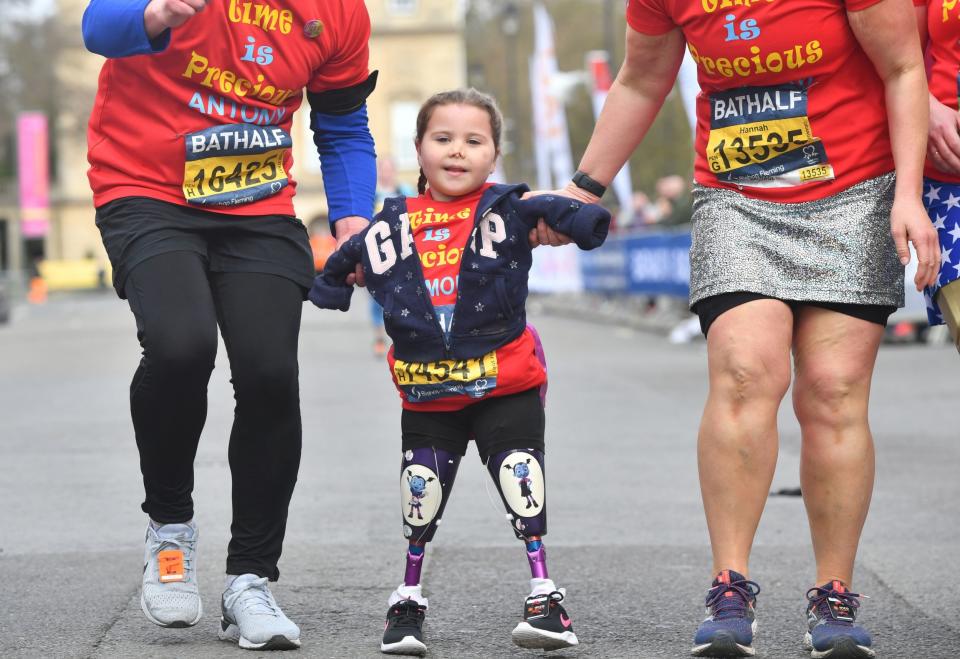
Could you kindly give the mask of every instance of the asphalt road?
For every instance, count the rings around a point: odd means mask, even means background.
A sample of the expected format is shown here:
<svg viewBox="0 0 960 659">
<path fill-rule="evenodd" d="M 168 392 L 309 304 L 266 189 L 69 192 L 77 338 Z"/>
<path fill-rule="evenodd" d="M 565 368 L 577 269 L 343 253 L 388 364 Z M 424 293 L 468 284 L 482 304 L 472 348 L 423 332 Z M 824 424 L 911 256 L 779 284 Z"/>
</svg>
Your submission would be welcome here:
<svg viewBox="0 0 960 659">
<path fill-rule="evenodd" d="M 225 447 L 233 412 L 228 367 L 222 348 L 210 387 L 210 410 L 196 463 L 197 521 L 202 532 L 198 560 L 206 614 L 189 630 L 164 630 L 145 621 L 138 607 L 144 516 L 139 509 L 142 489 L 128 409 L 128 384 L 139 356 L 132 316 L 123 303 L 106 294 L 55 298 L 45 306 L 15 309 L 14 322 L 0 328 L 0 657 L 236 657 L 243 651 L 215 639 L 229 520 L 229 479 Z M 547 412 L 550 533 L 547 539 L 551 576 L 568 590 L 567 606 L 582 645 L 555 657 L 687 657 L 710 577 L 707 537 L 696 477 L 695 436 L 706 389 L 704 344 L 670 346 L 661 336 L 555 317 L 536 317 L 552 370 Z M 275 594 L 289 616 L 302 626 L 303 657 L 377 657 L 387 596 L 402 578 L 405 545 L 398 515 L 399 405 L 384 366 L 372 358 L 364 305 L 350 315 L 306 309 L 300 349 L 305 451 Z M 960 593 L 956 578 L 960 553 L 960 431 L 956 424 L 960 361 L 953 348 L 883 347 L 873 390 L 872 422 L 878 450 L 878 472 L 873 508 L 865 530 L 854 588 L 871 596 L 860 611 L 881 657 L 921 659 L 960 656 Z M 423 580 L 431 605 L 425 630 L 431 657 L 519 657 L 533 654 L 513 647 L 508 634 L 519 618 L 529 576 L 521 544 L 514 539 L 472 448 L 463 464 L 440 532 L 431 547 Z M 815 576 L 801 499 L 771 496 L 757 536 L 751 576 L 760 583 L 758 657 L 802 659 L 803 595 Z M 786 404 L 781 415 L 781 451 L 773 490 L 797 486 L 799 430 Z"/>
</svg>

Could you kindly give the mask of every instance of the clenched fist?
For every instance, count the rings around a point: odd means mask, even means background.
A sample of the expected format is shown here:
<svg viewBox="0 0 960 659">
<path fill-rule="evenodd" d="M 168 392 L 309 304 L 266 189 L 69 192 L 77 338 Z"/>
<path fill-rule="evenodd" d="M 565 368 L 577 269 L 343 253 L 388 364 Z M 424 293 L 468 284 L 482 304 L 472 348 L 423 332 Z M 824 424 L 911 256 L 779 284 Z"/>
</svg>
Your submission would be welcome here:
<svg viewBox="0 0 960 659">
<path fill-rule="evenodd" d="M 148 38 L 153 39 L 169 28 L 175 28 L 181 26 L 205 7 L 207 0 L 150 0 L 144 11 L 144 22 Z"/>
</svg>

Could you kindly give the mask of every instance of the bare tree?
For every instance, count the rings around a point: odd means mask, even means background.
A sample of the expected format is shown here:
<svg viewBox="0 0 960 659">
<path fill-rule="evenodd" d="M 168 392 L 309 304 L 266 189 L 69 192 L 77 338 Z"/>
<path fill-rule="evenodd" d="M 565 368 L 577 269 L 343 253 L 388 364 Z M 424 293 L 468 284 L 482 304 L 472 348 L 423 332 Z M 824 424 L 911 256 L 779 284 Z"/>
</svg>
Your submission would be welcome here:
<svg viewBox="0 0 960 659">
<path fill-rule="evenodd" d="M 16 117 L 20 112 L 31 110 L 46 113 L 52 124 L 56 121 L 58 103 L 63 101 L 61 91 L 57 87 L 55 69 L 58 54 L 62 44 L 61 31 L 54 16 L 38 16 L 23 12 L 14 11 L 9 14 L 11 18 L 3 22 L 0 28 L 0 181 L 13 178 L 15 174 L 15 133 Z M 26 7 L 28 0 L 3 0 L 4 4 L 13 7 Z"/>
<path fill-rule="evenodd" d="M 501 105 L 508 123 L 507 137 L 514 142 L 510 153 L 505 154 L 507 175 L 518 180 L 533 182 L 534 172 L 531 107 L 528 62 L 533 50 L 532 0 L 471 0 L 468 10 L 467 49 L 468 79 L 471 84 L 495 95 Z M 612 46 L 611 68 L 614 76 L 623 57 L 625 18 L 622 0 L 549 0 L 545 4 L 556 26 L 555 45 L 560 71 L 584 70 L 586 52 Z M 643 143 L 630 160 L 634 184 L 639 189 L 652 191 L 656 180 L 667 174 L 692 175 L 693 146 L 688 123 L 678 94 L 671 94 Z M 588 89 L 577 88 L 566 108 L 574 163 L 578 161 L 586 146 L 594 125 L 594 117 Z M 510 19 L 516 21 L 515 35 L 511 35 Z M 613 28 L 604 24 L 605 17 L 613 18 Z M 612 1 L 615 7 L 612 12 L 608 6 Z"/>
</svg>

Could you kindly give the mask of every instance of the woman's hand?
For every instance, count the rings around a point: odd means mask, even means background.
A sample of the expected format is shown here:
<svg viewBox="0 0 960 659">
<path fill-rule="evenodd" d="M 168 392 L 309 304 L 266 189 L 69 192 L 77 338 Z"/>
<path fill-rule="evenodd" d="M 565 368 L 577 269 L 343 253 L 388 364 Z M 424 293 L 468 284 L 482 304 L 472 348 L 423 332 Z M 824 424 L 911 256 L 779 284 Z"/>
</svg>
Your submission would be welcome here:
<svg viewBox="0 0 960 659">
<path fill-rule="evenodd" d="M 535 248 L 541 245 L 558 246 L 569 244 L 573 241 L 570 237 L 555 231 L 547 225 L 542 217 L 535 228 L 530 230 L 528 237 L 531 248 Z M 549 191 L 531 191 L 524 194 L 522 198 L 526 199 L 534 196 L 545 195 L 561 196 L 575 199 L 584 203 L 599 203 L 600 198 L 576 186 L 571 182 L 561 189 Z"/>
<path fill-rule="evenodd" d="M 370 224 L 370 220 L 357 216 L 348 216 L 334 221 L 334 233 L 336 240 L 337 250 L 352 236 L 362 231 Z M 365 278 L 362 264 L 358 263 L 354 272 L 347 277 L 346 283 L 351 286 L 356 285 L 363 287 L 365 286 Z"/>
<path fill-rule="evenodd" d="M 918 265 L 914 282 L 918 291 L 922 291 L 924 287 L 934 285 L 939 277 L 940 267 L 940 248 L 938 234 L 919 199 L 910 198 L 906 200 L 895 199 L 891 213 L 891 230 L 896 247 L 897 254 L 902 264 L 906 265 L 910 259 L 908 241 L 913 243 L 917 255 Z"/>
<path fill-rule="evenodd" d="M 643 34 L 627 26 L 624 61 L 611 87 L 590 139 L 578 168 L 602 184 L 609 184 L 642 140 L 673 86 L 685 51 L 686 42 L 681 30 L 676 28 L 664 34 L 653 36 Z M 556 233 L 541 220 L 529 235 L 530 246 L 561 245 L 571 242 L 570 238 Z M 558 190 L 532 192 L 527 195 L 552 194 L 572 198 L 587 203 L 598 203 L 600 199 L 570 183 Z"/>
<path fill-rule="evenodd" d="M 867 8 L 847 13 L 852 31 L 883 81 L 892 151 L 896 172 L 896 190 L 890 220 L 892 234 L 900 262 L 905 265 L 910 261 L 908 242 L 912 242 L 917 253 L 918 267 L 914 281 L 918 290 L 935 282 L 939 274 L 940 253 L 938 236 L 921 202 L 922 178 L 926 140 L 928 136 L 928 90 L 918 30 L 904 29 L 905 25 L 916 26 L 920 17 L 908 3 L 897 0 L 881 0 Z"/>
<path fill-rule="evenodd" d="M 150 0 L 144 11 L 144 26 L 149 39 L 154 39 L 167 29 L 179 27 L 185 23 L 198 13 L 203 10 L 206 5 L 206 0 Z"/>
<path fill-rule="evenodd" d="M 960 175 L 960 113 L 946 106 L 931 95 L 929 105 L 930 110 L 927 152 L 927 156 L 939 171 L 956 175 Z"/>
</svg>

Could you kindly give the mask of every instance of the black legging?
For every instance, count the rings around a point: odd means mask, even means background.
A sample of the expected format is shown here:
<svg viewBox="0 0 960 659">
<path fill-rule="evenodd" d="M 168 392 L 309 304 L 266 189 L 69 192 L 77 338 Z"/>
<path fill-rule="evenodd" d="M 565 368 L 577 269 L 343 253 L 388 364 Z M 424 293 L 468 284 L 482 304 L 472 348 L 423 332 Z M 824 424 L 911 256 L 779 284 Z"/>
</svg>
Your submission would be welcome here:
<svg viewBox="0 0 960 659">
<path fill-rule="evenodd" d="M 277 580 L 289 501 L 297 478 L 302 438 L 299 400 L 297 346 L 304 290 L 291 280 L 271 274 L 207 272 L 202 256 L 184 251 L 157 255 L 136 266 L 129 275 L 124 289 L 135 318 L 143 355 L 131 385 L 131 408 L 146 496 L 142 509 L 159 523 L 181 523 L 193 518 L 193 464 L 207 409 L 207 386 L 217 350 L 217 327 L 219 323 L 230 361 L 236 404 L 229 449 L 232 484 L 233 520 L 227 562 L 227 574 L 251 573 Z"/>
</svg>

